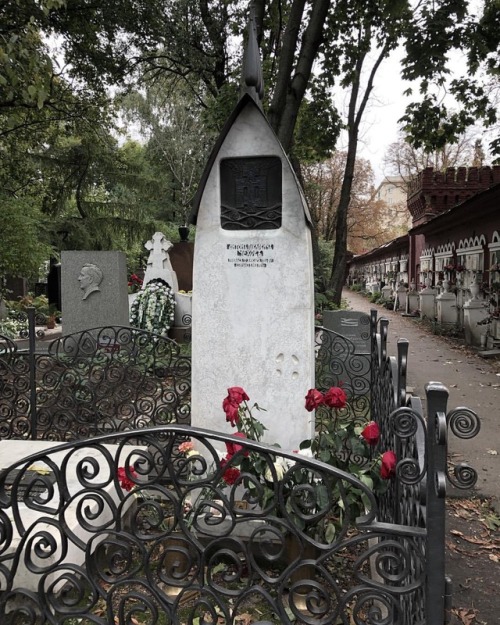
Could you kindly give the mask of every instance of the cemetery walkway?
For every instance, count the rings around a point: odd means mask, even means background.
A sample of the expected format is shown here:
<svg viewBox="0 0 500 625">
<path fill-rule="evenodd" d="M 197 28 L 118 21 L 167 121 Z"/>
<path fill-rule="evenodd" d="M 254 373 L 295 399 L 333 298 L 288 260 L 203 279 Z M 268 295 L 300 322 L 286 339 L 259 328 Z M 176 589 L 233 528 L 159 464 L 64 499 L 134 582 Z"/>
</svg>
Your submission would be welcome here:
<svg viewBox="0 0 500 625">
<path fill-rule="evenodd" d="M 448 410 L 462 406 L 475 410 L 481 420 L 481 430 L 475 438 L 468 440 L 457 439 L 451 433 L 449 439 L 449 452 L 453 464 L 465 460 L 478 471 L 478 481 L 473 493 L 455 490 L 448 483 L 447 488 L 448 496 L 446 518 L 446 573 L 451 576 L 453 585 L 450 625 L 493 625 L 498 622 L 499 599 L 498 591 L 500 544 L 498 522 L 500 515 L 500 362 L 481 359 L 473 350 L 466 348 L 457 341 L 437 336 L 416 320 L 373 304 L 358 293 L 345 289 L 342 296 L 348 301 L 350 309 L 367 313 L 376 308 L 378 316 L 389 319 L 388 345 L 389 355 L 397 355 L 397 339 L 406 338 L 409 342 L 407 386 L 414 394 L 425 400 L 425 385 L 430 381 L 439 381 L 449 389 Z"/>
<path fill-rule="evenodd" d="M 409 343 L 407 386 L 415 394 L 425 399 L 425 385 L 430 381 L 439 381 L 449 389 L 448 410 L 462 406 L 467 407 L 476 412 L 481 420 L 481 432 L 472 440 L 459 440 L 450 433 L 449 450 L 453 464 L 465 460 L 479 472 L 476 488 L 480 496 L 493 497 L 500 503 L 500 362 L 486 360 L 456 341 L 435 335 L 415 319 L 410 318 L 376 305 L 358 293 L 345 289 L 343 295 L 350 309 L 368 313 L 373 309 L 377 309 L 378 317 L 386 317 L 389 321 L 388 344 L 389 355 L 396 356 L 398 338 L 407 338 Z"/>
</svg>

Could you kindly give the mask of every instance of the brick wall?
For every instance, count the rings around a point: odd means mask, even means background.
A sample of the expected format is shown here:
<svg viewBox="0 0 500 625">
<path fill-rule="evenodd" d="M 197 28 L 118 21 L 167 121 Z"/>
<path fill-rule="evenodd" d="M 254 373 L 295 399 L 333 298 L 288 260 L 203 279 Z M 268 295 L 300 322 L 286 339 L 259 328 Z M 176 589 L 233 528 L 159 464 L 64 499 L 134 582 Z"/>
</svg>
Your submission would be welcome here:
<svg viewBox="0 0 500 625">
<path fill-rule="evenodd" d="M 479 192 L 487 189 L 500 182 L 500 166 L 470 167 L 448 168 L 445 172 L 435 171 L 431 168 L 427 168 L 422 171 L 408 184 L 408 209 L 412 216 L 413 226 L 419 225 L 432 217 L 453 207 Z"/>
</svg>

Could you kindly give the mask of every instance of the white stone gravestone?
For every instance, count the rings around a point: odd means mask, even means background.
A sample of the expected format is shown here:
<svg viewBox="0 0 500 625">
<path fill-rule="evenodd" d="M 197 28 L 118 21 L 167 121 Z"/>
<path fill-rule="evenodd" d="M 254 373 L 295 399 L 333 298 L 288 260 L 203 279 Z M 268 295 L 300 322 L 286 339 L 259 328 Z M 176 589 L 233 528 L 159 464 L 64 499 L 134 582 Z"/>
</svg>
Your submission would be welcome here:
<svg viewBox="0 0 500 625">
<path fill-rule="evenodd" d="M 229 387 L 242 386 L 251 398 L 267 411 L 255 414 L 268 429 L 263 440 L 269 443 L 278 443 L 283 449 L 296 449 L 301 440 L 311 437 L 313 425 L 311 415 L 304 406 L 306 392 L 314 386 L 314 284 L 309 216 L 301 190 L 285 154 L 250 88 L 240 100 L 225 126 L 209 160 L 196 197 L 192 219 L 197 224 L 194 257 L 192 337 L 192 424 L 219 431 L 234 432 L 226 420 L 221 405 Z"/>
<path fill-rule="evenodd" d="M 426 286 L 420 291 L 419 296 L 419 303 L 420 317 L 434 320 L 436 316 L 436 302 L 437 290 L 427 283 L 428 278 L 426 281 Z"/>
</svg>

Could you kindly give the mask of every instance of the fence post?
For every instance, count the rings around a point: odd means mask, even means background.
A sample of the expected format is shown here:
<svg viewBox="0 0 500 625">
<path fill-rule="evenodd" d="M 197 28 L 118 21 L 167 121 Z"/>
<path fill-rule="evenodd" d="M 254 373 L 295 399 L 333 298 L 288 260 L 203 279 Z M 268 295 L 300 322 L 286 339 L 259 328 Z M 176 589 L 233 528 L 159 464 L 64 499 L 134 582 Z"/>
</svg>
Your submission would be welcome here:
<svg viewBox="0 0 500 625">
<path fill-rule="evenodd" d="M 402 338 L 397 341 L 398 370 L 397 387 L 396 407 L 401 407 L 406 405 L 407 401 L 406 395 L 407 375 L 407 363 L 409 348 L 409 340 Z"/>
<path fill-rule="evenodd" d="M 425 386 L 427 401 L 427 468 L 426 527 L 427 531 L 426 558 L 426 625 L 443 625 L 445 618 L 446 597 L 448 593 L 445 576 L 445 526 L 447 429 L 446 414 L 449 391 L 440 382 L 430 382 Z"/>
<path fill-rule="evenodd" d="M 30 306 L 27 310 L 28 322 L 29 354 L 28 352 L 29 364 L 30 386 L 30 418 L 31 438 L 36 441 L 37 435 L 37 399 L 36 376 L 35 345 L 36 335 L 35 312 L 35 308 Z"/>
</svg>

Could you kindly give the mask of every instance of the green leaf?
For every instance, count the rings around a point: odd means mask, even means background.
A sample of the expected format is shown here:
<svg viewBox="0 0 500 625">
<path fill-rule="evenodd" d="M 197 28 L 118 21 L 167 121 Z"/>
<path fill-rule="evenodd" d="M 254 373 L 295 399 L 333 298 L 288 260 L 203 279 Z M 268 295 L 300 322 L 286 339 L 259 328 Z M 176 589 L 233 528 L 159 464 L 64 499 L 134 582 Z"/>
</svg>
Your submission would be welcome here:
<svg viewBox="0 0 500 625">
<path fill-rule="evenodd" d="M 336 533 L 336 529 L 335 525 L 331 522 L 330 522 L 326 524 L 325 531 L 325 539 L 327 543 L 332 543 L 335 537 Z"/>
<path fill-rule="evenodd" d="M 360 481 L 367 486 L 372 490 L 373 490 L 373 479 L 369 476 L 365 474 L 361 474 L 359 477 Z"/>
</svg>

